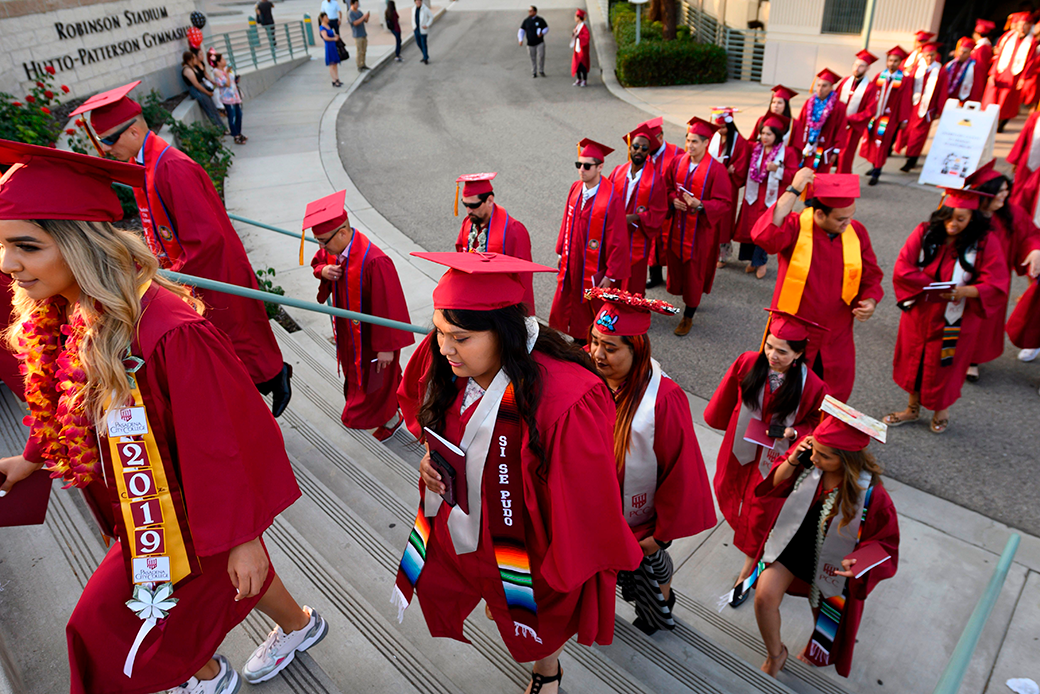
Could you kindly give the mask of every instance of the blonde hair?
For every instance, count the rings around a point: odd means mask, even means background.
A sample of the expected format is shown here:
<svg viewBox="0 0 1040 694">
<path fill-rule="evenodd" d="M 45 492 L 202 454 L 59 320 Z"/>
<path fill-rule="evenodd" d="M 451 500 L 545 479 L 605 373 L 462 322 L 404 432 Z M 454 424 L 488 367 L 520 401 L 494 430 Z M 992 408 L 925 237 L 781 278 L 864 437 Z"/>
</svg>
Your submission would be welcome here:
<svg viewBox="0 0 1040 694">
<path fill-rule="evenodd" d="M 843 471 L 843 478 L 838 488 L 838 502 L 835 511 L 840 507 L 842 514 L 842 519 L 839 523 L 838 530 L 844 528 L 854 520 L 860 495 L 866 491 L 859 486 L 858 482 L 861 472 L 868 471 L 872 474 L 872 484 L 881 485 L 880 475 L 884 472 L 873 455 L 865 449 L 860 451 L 849 451 L 833 448 L 833 454 L 841 460 Z"/>
<path fill-rule="evenodd" d="M 81 406 L 100 433 L 105 431 L 105 408 L 110 396 L 113 403 L 129 403 L 131 393 L 123 361 L 131 344 L 137 324 L 142 314 L 141 296 L 150 281 L 175 293 L 201 314 L 203 309 L 202 303 L 193 298 L 187 288 L 157 275 L 158 261 L 141 237 L 134 232 L 116 228 L 109 223 L 66 220 L 41 220 L 33 222 L 53 238 L 64 261 L 71 271 L 81 292 L 80 301 L 74 309 L 80 312 L 87 326 L 79 357 L 87 376 L 87 385 L 72 404 Z M 13 290 L 14 319 L 4 335 L 9 347 L 17 352 L 22 323 L 30 318 L 41 302 L 31 298 L 15 284 Z"/>
</svg>

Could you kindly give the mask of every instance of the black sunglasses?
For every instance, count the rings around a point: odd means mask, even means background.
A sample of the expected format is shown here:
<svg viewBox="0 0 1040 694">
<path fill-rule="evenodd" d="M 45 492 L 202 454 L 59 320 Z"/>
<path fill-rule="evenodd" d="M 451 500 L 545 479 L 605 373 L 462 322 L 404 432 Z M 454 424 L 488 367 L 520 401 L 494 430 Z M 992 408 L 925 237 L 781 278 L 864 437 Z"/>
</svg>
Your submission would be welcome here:
<svg viewBox="0 0 1040 694">
<path fill-rule="evenodd" d="M 583 162 L 575 162 L 576 169 L 583 169 L 587 171 L 591 170 L 591 169 L 598 164 L 593 163 Z"/>
<path fill-rule="evenodd" d="M 114 146 L 120 138 L 136 121 L 132 121 L 123 127 L 115 132 L 104 138 L 99 138 L 99 141 L 106 146 Z"/>
<path fill-rule="evenodd" d="M 649 146 L 645 145 L 632 144 L 630 149 L 634 152 L 643 151 L 649 151 Z"/>
<path fill-rule="evenodd" d="M 473 210 L 477 209 L 483 205 L 487 201 L 481 201 L 473 203 L 468 203 L 464 201 L 461 203 L 468 209 Z"/>
</svg>

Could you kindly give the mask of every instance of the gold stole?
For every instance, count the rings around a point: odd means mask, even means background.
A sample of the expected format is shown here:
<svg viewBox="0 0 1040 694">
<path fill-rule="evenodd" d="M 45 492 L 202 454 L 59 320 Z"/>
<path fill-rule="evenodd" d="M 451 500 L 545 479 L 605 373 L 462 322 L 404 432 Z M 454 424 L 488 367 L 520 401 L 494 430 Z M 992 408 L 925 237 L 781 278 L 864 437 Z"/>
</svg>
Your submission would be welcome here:
<svg viewBox="0 0 1040 694">
<path fill-rule="evenodd" d="M 810 206 L 801 212 L 799 219 L 799 234 L 784 279 L 777 305 L 779 310 L 796 315 L 800 306 L 812 259 L 813 243 L 813 210 Z M 843 258 L 842 300 L 849 306 L 858 293 L 862 274 L 862 259 L 860 241 L 857 234 L 850 224 L 841 235 Z"/>
</svg>

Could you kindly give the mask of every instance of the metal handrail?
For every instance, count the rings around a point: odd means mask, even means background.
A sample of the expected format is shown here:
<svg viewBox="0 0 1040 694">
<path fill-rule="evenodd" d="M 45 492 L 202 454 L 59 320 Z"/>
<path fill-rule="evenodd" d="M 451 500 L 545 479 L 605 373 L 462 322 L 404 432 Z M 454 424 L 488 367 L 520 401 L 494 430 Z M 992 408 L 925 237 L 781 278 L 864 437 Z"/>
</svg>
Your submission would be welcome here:
<svg viewBox="0 0 1040 694">
<path fill-rule="evenodd" d="M 295 239 L 299 239 L 300 233 L 294 232 L 239 216 L 228 212 L 227 215 L 230 219 L 273 231 L 291 237 Z M 317 244 L 319 242 L 311 236 L 306 236 L 305 239 L 308 242 Z"/>
<path fill-rule="evenodd" d="M 968 621 L 932 694 L 957 694 L 987 620 L 1000 594 L 1021 539 L 1019 534 L 1013 533 L 1008 540 L 995 570 Z"/>
<path fill-rule="evenodd" d="M 308 41 L 307 28 L 309 24 L 309 17 L 297 21 L 285 22 L 268 27 L 261 27 L 251 19 L 249 28 L 208 36 L 203 42 L 203 48 L 207 50 L 212 46 L 224 54 L 229 64 L 236 71 L 240 71 L 240 66 L 251 64 L 254 69 L 265 63 L 277 64 L 280 60 L 292 60 L 298 53 L 309 54 L 309 46 L 314 44 Z"/>
</svg>

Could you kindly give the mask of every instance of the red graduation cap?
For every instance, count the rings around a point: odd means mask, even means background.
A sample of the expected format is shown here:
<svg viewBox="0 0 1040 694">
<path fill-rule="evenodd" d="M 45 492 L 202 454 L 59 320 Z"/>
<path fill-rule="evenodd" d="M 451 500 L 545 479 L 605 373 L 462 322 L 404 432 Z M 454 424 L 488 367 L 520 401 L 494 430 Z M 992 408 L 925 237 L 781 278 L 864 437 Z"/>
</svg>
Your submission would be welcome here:
<svg viewBox="0 0 1040 694">
<path fill-rule="evenodd" d="M 731 107 L 713 107 L 711 113 L 713 122 L 718 125 L 724 125 L 729 122 L 733 122 L 733 114 L 739 112 L 739 109 L 735 109 Z"/>
<path fill-rule="evenodd" d="M 1013 25 L 1014 24 L 1021 21 L 1028 22 L 1032 22 L 1032 14 L 1029 12 L 1018 12 L 1011 14 L 1008 18 L 1008 22 Z"/>
<path fill-rule="evenodd" d="M 578 156 L 596 159 L 601 162 L 605 160 L 606 156 L 615 150 L 588 138 L 585 138 L 578 143 L 579 152 Z"/>
<path fill-rule="evenodd" d="M 781 114 L 777 114 L 770 111 L 763 117 L 762 127 L 771 127 L 776 128 L 782 132 L 786 132 L 789 128 L 791 119 Z"/>
<path fill-rule="evenodd" d="M 676 315 L 680 310 L 669 303 L 621 290 L 597 288 L 586 290 L 585 295 L 586 300 L 599 299 L 605 303 L 597 314 L 592 326 L 602 334 L 610 336 L 628 337 L 646 334 L 651 324 L 651 311 L 667 315 Z"/>
<path fill-rule="evenodd" d="M 915 41 L 918 43 L 924 43 L 936 35 L 932 32 L 924 31 L 925 30 L 920 30 L 915 33 Z"/>
<path fill-rule="evenodd" d="M 925 42 L 921 47 L 922 52 L 927 52 L 938 53 L 940 48 L 943 44 L 940 42 L 934 41 Z"/>
<path fill-rule="evenodd" d="M 976 43 L 972 38 L 968 37 L 961 37 L 957 42 L 956 46 L 958 50 L 963 48 L 967 48 L 969 50 L 974 50 Z"/>
<path fill-rule="evenodd" d="M 898 45 L 897 45 L 887 51 L 886 55 L 896 55 L 900 61 L 904 60 L 910 54 L 904 49 Z"/>
<path fill-rule="evenodd" d="M 657 117 L 640 124 L 640 126 L 645 126 L 654 137 L 660 137 L 663 132 L 663 117 Z"/>
<path fill-rule="evenodd" d="M 0 165 L 12 165 L 0 179 L 0 219 L 55 219 L 114 222 L 123 218 L 122 205 L 112 187 L 113 181 L 137 188 L 144 187 L 144 168 L 137 165 L 17 142 L 0 140 Z"/>
<path fill-rule="evenodd" d="M 866 50 L 861 50 L 855 55 L 858 59 L 863 61 L 870 65 L 877 61 L 877 57 L 868 51 Z"/>
<path fill-rule="evenodd" d="M 652 145 L 655 142 L 656 136 L 648 126 L 646 123 L 641 123 L 632 131 L 623 138 L 630 147 L 632 141 L 638 136 L 646 137 Z"/>
<path fill-rule="evenodd" d="M 820 409 L 824 413 L 821 422 L 812 433 L 813 441 L 832 448 L 847 451 L 860 451 L 866 448 L 872 438 L 885 444 L 888 426 L 860 412 L 827 394 L 824 399 Z"/>
<path fill-rule="evenodd" d="M 941 204 L 946 207 L 958 209 L 963 209 L 974 210 L 979 209 L 980 202 L 983 197 L 989 198 L 994 196 L 974 189 L 968 188 L 959 189 L 951 188 L 942 188 L 944 195 Z"/>
<path fill-rule="evenodd" d="M 796 315 L 777 309 L 767 308 L 763 309 L 771 314 L 768 330 L 771 335 L 786 341 L 800 341 L 809 339 L 809 327 L 825 331 L 830 329 Z"/>
<path fill-rule="evenodd" d="M 817 79 L 828 82 L 833 85 L 840 81 L 841 77 L 828 68 L 825 68 L 815 75 Z"/>
<path fill-rule="evenodd" d="M 986 183 L 991 180 L 1005 175 L 995 169 L 995 165 L 996 159 L 994 158 L 984 165 L 978 168 L 971 174 L 965 178 L 964 186 L 976 188 Z"/>
<path fill-rule="evenodd" d="M 304 265 L 304 251 L 305 233 L 307 229 L 311 228 L 316 236 L 326 234 L 336 230 L 348 222 L 348 215 L 345 209 L 345 189 L 311 202 L 307 205 L 302 225 L 300 248 L 300 264 Z"/>
<path fill-rule="evenodd" d="M 69 115 L 74 116 L 90 111 L 90 122 L 95 132 L 99 134 L 107 132 L 113 128 L 134 118 L 142 112 L 140 104 L 128 97 L 129 92 L 141 84 L 141 79 L 122 86 L 96 95 L 88 99 Z"/>
<path fill-rule="evenodd" d="M 774 95 L 787 101 L 789 101 L 793 98 L 798 95 L 798 92 L 783 85 L 777 84 L 771 89 Z"/>
<path fill-rule="evenodd" d="M 518 273 L 541 272 L 558 272 L 555 269 L 506 255 L 491 253 L 425 252 L 414 252 L 410 255 L 449 267 L 433 292 L 434 309 L 492 310 L 523 303 L 525 288 Z"/>
<path fill-rule="evenodd" d="M 825 205 L 832 208 L 843 208 L 851 206 L 860 196 L 860 184 L 859 177 L 854 174 L 816 174 L 813 181 L 811 194 L 806 194 L 806 199 L 815 198 Z"/>
<path fill-rule="evenodd" d="M 456 188 L 454 214 L 458 217 L 458 209 L 459 187 L 462 183 L 462 197 L 470 197 L 488 193 L 493 193 L 493 188 L 491 181 L 497 176 L 497 172 L 490 172 L 486 173 L 467 174 L 459 176 L 456 180 Z"/>
<path fill-rule="evenodd" d="M 711 138 L 718 130 L 717 126 L 699 117 L 696 116 L 688 121 L 688 132 L 707 138 Z"/>
<path fill-rule="evenodd" d="M 996 28 L 996 24 L 990 20 L 982 19 L 977 19 L 974 29 L 974 32 L 984 36 L 990 33 Z"/>
<path fill-rule="evenodd" d="M 584 10 L 580 8 L 576 10 L 576 14 L 579 18 L 583 19 L 587 16 Z"/>
</svg>

